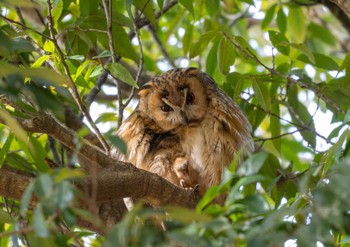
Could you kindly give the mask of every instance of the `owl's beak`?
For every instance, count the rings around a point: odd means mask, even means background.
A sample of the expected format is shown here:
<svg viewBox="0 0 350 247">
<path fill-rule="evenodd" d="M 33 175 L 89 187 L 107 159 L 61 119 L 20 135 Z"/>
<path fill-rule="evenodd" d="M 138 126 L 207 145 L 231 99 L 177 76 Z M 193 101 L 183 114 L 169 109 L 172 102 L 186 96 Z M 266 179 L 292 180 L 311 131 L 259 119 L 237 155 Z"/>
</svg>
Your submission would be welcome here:
<svg viewBox="0 0 350 247">
<path fill-rule="evenodd" d="M 183 120 L 183 124 L 186 125 L 188 125 L 189 121 L 184 111 L 182 110 L 180 110 L 180 114 L 181 114 Z"/>
</svg>

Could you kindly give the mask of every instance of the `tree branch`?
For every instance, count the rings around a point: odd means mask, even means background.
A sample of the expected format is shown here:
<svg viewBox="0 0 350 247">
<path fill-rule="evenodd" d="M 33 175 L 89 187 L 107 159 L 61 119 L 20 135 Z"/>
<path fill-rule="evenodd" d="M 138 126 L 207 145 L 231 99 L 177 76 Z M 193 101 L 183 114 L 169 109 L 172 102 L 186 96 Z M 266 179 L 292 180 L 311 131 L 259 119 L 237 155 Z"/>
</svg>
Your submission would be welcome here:
<svg viewBox="0 0 350 247">
<path fill-rule="evenodd" d="M 81 99 L 78 91 L 75 85 L 67 64 L 65 61 L 65 57 L 58 43 L 54 33 L 54 29 L 53 24 L 54 26 L 52 15 L 52 4 L 51 0 L 47 0 L 48 10 L 48 17 L 47 15 L 48 23 L 48 27 L 51 39 L 52 43 L 53 42 L 58 53 L 61 61 L 60 61 L 68 78 L 67 83 L 68 81 L 69 90 L 71 94 L 76 102 L 80 110 L 84 115 L 91 126 L 95 132 L 97 136 L 97 137 L 107 153 L 109 152 L 109 146 L 103 137 L 100 131 L 95 124 L 86 108 Z"/>
</svg>

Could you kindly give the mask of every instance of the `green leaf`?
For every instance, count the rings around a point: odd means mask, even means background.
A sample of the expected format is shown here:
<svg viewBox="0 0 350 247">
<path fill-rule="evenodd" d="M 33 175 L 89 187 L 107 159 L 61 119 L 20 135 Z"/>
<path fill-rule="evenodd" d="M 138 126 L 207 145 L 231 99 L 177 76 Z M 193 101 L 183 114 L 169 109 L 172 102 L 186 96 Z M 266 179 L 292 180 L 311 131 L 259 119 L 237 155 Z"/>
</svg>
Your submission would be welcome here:
<svg viewBox="0 0 350 247">
<path fill-rule="evenodd" d="M 34 182 L 34 190 L 35 194 L 39 197 L 48 197 L 51 192 L 52 194 L 53 188 L 53 182 L 51 178 L 48 174 L 44 173 L 45 174 L 41 174 Z"/>
<path fill-rule="evenodd" d="M 272 137 L 277 137 L 281 135 L 281 124 L 280 120 L 272 115 L 270 117 L 270 129 Z M 271 111 L 274 115 L 279 116 L 280 116 L 280 113 L 279 104 L 275 103 L 273 104 L 271 104 Z M 281 151 L 281 138 L 277 138 L 277 139 L 272 140 L 272 142 L 276 150 L 280 153 Z"/>
<path fill-rule="evenodd" d="M 284 12 L 282 7 L 281 7 L 278 12 L 277 14 L 277 18 L 276 19 L 277 25 L 279 29 L 282 34 L 285 34 L 287 29 L 287 18 Z"/>
<path fill-rule="evenodd" d="M 102 73 L 103 69 L 103 66 L 100 64 L 96 66 L 93 70 L 89 76 L 89 78 L 94 78 L 92 77 L 98 76 Z"/>
<path fill-rule="evenodd" d="M 346 124 L 346 123 L 350 123 L 350 108 L 346 113 L 344 117 L 343 123 Z M 0 155 L 0 159 L 1 161 L 1 157 Z M 1 162 L 0 165 L 1 167 Z"/>
<path fill-rule="evenodd" d="M 12 142 L 14 135 L 13 133 L 10 133 L 6 139 L 6 140 L 2 147 L 0 151 L 0 170 L 6 158 L 7 154 Z"/>
<path fill-rule="evenodd" d="M 58 184 L 65 180 L 75 179 L 79 178 L 83 178 L 86 174 L 84 170 L 82 169 L 74 168 L 76 169 L 67 168 L 63 168 L 61 169 L 60 169 L 54 179 L 54 183 Z"/>
<path fill-rule="evenodd" d="M 62 13 L 63 9 L 63 0 L 52 0 L 52 16 L 54 24 L 54 28 L 55 28 L 57 32 L 58 29 L 59 19 Z"/>
<path fill-rule="evenodd" d="M 268 8 L 265 14 L 265 16 L 262 22 L 261 23 L 261 28 L 264 29 L 269 25 L 274 17 L 277 4 L 273 4 L 270 8 Z"/>
<path fill-rule="evenodd" d="M 116 122 L 118 118 L 117 117 L 116 113 L 114 112 L 107 112 L 100 114 L 100 115 L 95 121 L 96 124 L 100 123 L 103 122 L 101 123 L 110 122 Z"/>
<path fill-rule="evenodd" d="M 204 1 L 206 8 L 206 9 L 210 16 L 213 17 L 218 13 L 220 6 L 220 0 L 205 0 L 205 3 Z"/>
<path fill-rule="evenodd" d="M 221 39 L 219 46 L 218 57 L 218 63 L 220 72 L 225 75 L 229 74 L 230 70 L 230 66 L 234 64 L 236 56 L 236 53 L 233 45 L 231 41 L 232 40 L 230 40 L 224 36 Z"/>
<path fill-rule="evenodd" d="M 138 86 L 136 82 L 130 73 L 125 67 L 118 63 L 112 63 L 108 64 L 108 69 L 112 75 L 116 78 L 117 78 L 123 82 L 134 87 L 138 88 Z"/>
<path fill-rule="evenodd" d="M 269 34 L 269 38 L 273 46 L 281 53 L 287 56 L 289 55 L 290 49 L 288 45 L 285 45 L 289 43 L 288 39 L 281 33 L 274 31 L 269 31 L 268 34 Z"/>
<path fill-rule="evenodd" d="M 166 206 L 165 208 L 166 210 L 171 216 L 174 219 L 185 224 L 189 224 L 193 222 L 193 221 L 198 222 L 207 222 L 211 220 L 213 218 L 203 213 L 199 213 L 194 211 L 190 209 L 183 208 L 171 206 Z"/>
<path fill-rule="evenodd" d="M 311 22 L 308 26 L 308 35 L 313 38 L 318 38 L 316 39 L 320 40 L 329 45 L 335 45 L 337 41 L 331 30 L 327 25 L 328 24 L 324 23 L 324 26 L 322 26 L 314 22 Z"/>
<path fill-rule="evenodd" d="M 41 204 L 38 204 L 34 211 L 34 218 L 33 216 L 34 224 L 34 228 L 35 232 L 38 237 L 45 238 L 49 236 L 49 232 L 46 224 L 45 219 L 42 208 Z"/>
<path fill-rule="evenodd" d="M 345 69 L 346 69 L 346 73 L 348 76 L 350 69 L 350 52 L 348 53 L 347 53 L 339 69 L 339 71 L 341 71 Z"/>
<path fill-rule="evenodd" d="M 220 195 L 220 188 L 217 186 L 212 186 L 212 187 L 208 189 L 198 204 L 196 208 L 196 212 L 201 212 L 213 199 L 219 195 Z"/>
<path fill-rule="evenodd" d="M 0 109 L 0 118 L 3 119 L 4 122 L 6 126 L 8 126 L 11 130 L 16 136 L 16 137 L 20 139 L 24 142 L 28 144 L 27 135 L 26 133 L 19 124 L 16 120 L 16 119 L 12 117 L 9 113 L 2 109 Z"/>
<path fill-rule="evenodd" d="M 67 181 L 61 181 L 57 186 L 53 195 L 54 198 L 57 199 L 57 206 L 60 210 L 64 210 L 67 209 L 72 202 L 74 198 L 73 188 L 69 182 Z"/>
<path fill-rule="evenodd" d="M 298 99 L 298 91 L 296 86 L 291 86 L 288 91 L 288 102 L 290 105 L 292 109 L 290 109 L 290 114 L 292 118 L 293 122 L 297 123 L 297 124 L 302 126 L 307 129 L 305 129 L 299 132 L 302 136 L 308 143 L 312 148 L 316 148 L 316 136 L 314 132 L 315 131 L 315 127 L 313 119 L 311 115 L 307 109 Z"/>
<path fill-rule="evenodd" d="M 206 49 L 210 41 L 216 37 L 220 32 L 216 30 L 214 30 L 203 34 L 203 35 L 200 36 L 198 40 L 191 45 L 190 50 L 190 58 L 193 58 L 199 55 L 202 51 Z"/>
<path fill-rule="evenodd" d="M 15 221 L 8 212 L 5 212 L 1 207 L 0 210 L 0 224 L 8 223 L 10 224 L 15 222 Z"/>
<path fill-rule="evenodd" d="M 258 173 L 260 169 L 264 163 L 268 156 L 268 153 L 264 152 L 260 152 L 252 155 L 246 160 L 243 163 L 238 169 L 237 171 L 237 175 L 242 176 L 250 176 Z"/>
<path fill-rule="evenodd" d="M 79 5 L 80 9 L 80 16 L 86 16 L 90 15 L 95 12 L 98 8 L 98 5 L 99 1 L 97 0 L 88 0 L 90 1 L 85 1 L 80 3 Z"/>
<path fill-rule="evenodd" d="M 135 50 L 132 45 L 129 37 L 124 28 L 116 26 L 113 29 L 113 34 L 114 40 L 113 38 L 114 43 L 114 47 L 117 54 L 123 57 L 131 59 L 137 63 L 139 62 L 139 57 L 136 53 Z M 148 1 L 151 2 L 153 1 Z"/>
<path fill-rule="evenodd" d="M 218 61 L 218 55 L 217 57 L 218 51 L 218 49 L 220 41 L 219 38 L 213 45 L 208 54 L 208 56 L 206 62 L 206 71 L 209 75 L 213 76 L 214 73 L 216 69 Z"/>
<path fill-rule="evenodd" d="M 155 26 L 157 26 L 157 25 L 154 13 L 153 5 L 153 1 L 149 0 L 135 0 L 134 2 L 133 0 L 133 5 L 135 5 L 141 13 L 143 13 L 151 23 Z"/>
<path fill-rule="evenodd" d="M 194 17 L 194 12 L 193 3 L 192 1 L 184 0 L 179 0 L 179 3 L 182 5 L 191 13 L 192 17 Z"/>
<path fill-rule="evenodd" d="M 164 3 L 164 0 L 157 0 L 157 4 L 158 4 L 160 10 L 162 11 Z"/>
<path fill-rule="evenodd" d="M 126 154 L 127 152 L 127 145 L 125 143 L 119 136 L 115 135 L 113 136 L 108 136 L 108 140 L 112 143 L 112 145 L 119 149 L 123 154 Z"/>
<path fill-rule="evenodd" d="M 307 31 L 306 20 L 307 19 L 304 13 L 304 9 L 301 7 L 291 7 L 290 9 L 289 7 L 288 20 L 288 29 L 287 36 L 291 42 L 296 43 L 304 43 Z"/>
<path fill-rule="evenodd" d="M 314 64 L 310 61 L 309 57 L 304 54 L 302 54 L 296 58 L 299 60 L 306 63 L 310 63 L 319 68 L 329 70 L 335 70 L 335 71 L 339 70 L 339 65 L 330 57 L 326 55 L 318 53 L 314 53 L 314 51 L 312 54 L 315 60 Z"/>
<path fill-rule="evenodd" d="M 107 50 L 103 50 L 105 51 L 102 51 L 99 55 L 95 56 L 92 57 L 92 59 L 107 58 L 112 56 L 112 55 L 111 51 Z"/>
<path fill-rule="evenodd" d="M 297 44 L 293 43 L 289 43 L 285 45 L 289 45 L 289 46 L 297 49 L 304 53 L 306 55 L 310 62 L 314 64 L 316 62 L 315 59 L 314 55 L 313 54 L 308 48 L 305 44 Z"/>
<path fill-rule="evenodd" d="M 35 165 L 40 172 L 46 172 L 50 170 L 50 168 L 46 162 L 45 161 L 46 155 L 47 155 L 45 150 L 41 143 L 35 138 L 33 136 L 29 135 L 29 139 L 31 143 L 33 146 L 34 147 L 29 149 L 29 150 L 34 161 L 35 161 Z"/>
<path fill-rule="evenodd" d="M 20 206 L 20 212 L 21 216 L 25 217 L 31 200 L 32 195 L 34 188 L 34 181 L 33 183 L 32 181 L 26 189 L 22 196 Z"/>
<path fill-rule="evenodd" d="M 254 94 L 257 100 L 262 107 L 265 111 L 270 111 L 271 103 L 270 93 L 269 92 L 268 87 L 265 82 L 253 80 L 253 84 L 252 84 L 254 92 Z"/>
<path fill-rule="evenodd" d="M 184 55 L 185 54 L 187 54 L 190 48 L 192 42 L 193 34 L 193 26 L 194 25 L 190 24 L 186 26 L 186 30 L 182 40 L 183 46 Z"/>
<path fill-rule="evenodd" d="M 31 68 L 36 68 L 41 67 L 44 62 L 49 59 L 50 59 L 51 55 L 44 55 L 40 57 L 31 65 Z"/>
</svg>

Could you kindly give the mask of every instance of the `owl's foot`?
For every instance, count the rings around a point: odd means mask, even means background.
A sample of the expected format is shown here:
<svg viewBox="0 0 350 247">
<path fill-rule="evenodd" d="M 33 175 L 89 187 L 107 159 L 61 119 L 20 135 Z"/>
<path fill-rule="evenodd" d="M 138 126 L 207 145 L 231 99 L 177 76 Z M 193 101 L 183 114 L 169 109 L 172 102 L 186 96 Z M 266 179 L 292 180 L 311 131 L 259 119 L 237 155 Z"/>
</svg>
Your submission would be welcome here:
<svg viewBox="0 0 350 247">
<path fill-rule="evenodd" d="M 199 186 L 199 184 L 196 184 L 194 188 L 192 188 L 191 193 L 194 193 L 198 192 Z"/>
<path fill-rule="evenodd" d="M 181 188 L 182 187 L 186 190 L 188 190 L 192 193 L 194 193 L 198 191 L 199 185 L 200 184 L 197 184 L 193 187 L 188 187 L 184 180 L 182 178 L 180 181 Z"/>
</svg>

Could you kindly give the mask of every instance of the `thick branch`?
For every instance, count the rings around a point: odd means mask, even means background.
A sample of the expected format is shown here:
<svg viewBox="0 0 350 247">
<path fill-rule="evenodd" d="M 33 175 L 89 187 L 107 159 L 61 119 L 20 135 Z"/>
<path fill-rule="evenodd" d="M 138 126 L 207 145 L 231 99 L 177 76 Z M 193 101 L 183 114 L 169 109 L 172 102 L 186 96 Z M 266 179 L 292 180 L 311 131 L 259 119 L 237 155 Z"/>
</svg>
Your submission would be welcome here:
<svg viewBox="0 0 350 247">
<path fill-rule="evenodd" d="M 106 201 L 112 199 L 127 197 L 139 198 L 143 198 L 151 204 L 160 206 L 170 204 L 175 205 L 179 205 L 187 207 L 195 207 L 198 199 L 195 194 L 175 186 L 166 180 L 152 173 L 137 168 L 129 163 L 118 161 L 107 155 L 99 148 L 91 144 L 87 140 L 82 140 L 80 144 L 76 145 L 76 139 L 74 132 L 59 123 L 49 115 L 42 115 L 32 119 L 18 120 L 24 130 L 34 133 L 46 133 L 59 141 L 73 151 L 77 152 L 79 158 L 84 159 L 84 163 L 91 163 L 86 169 L 95 171 L 86 181 L 87 188 L 89 192 L 93 192 L 96 196 L 96 201 Z M 93 187 L 94 181 L 97 181 L 97 188 Z"/>
</svg>

